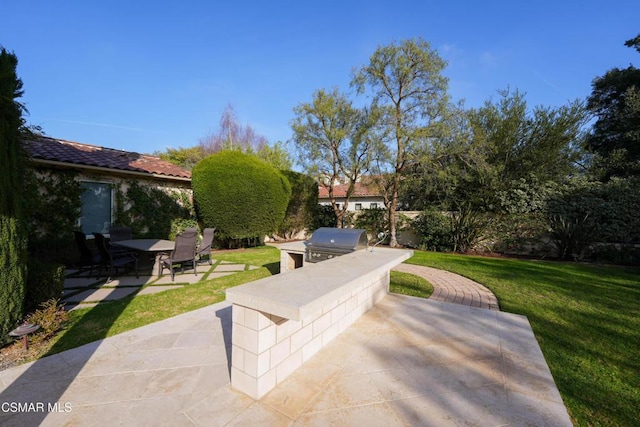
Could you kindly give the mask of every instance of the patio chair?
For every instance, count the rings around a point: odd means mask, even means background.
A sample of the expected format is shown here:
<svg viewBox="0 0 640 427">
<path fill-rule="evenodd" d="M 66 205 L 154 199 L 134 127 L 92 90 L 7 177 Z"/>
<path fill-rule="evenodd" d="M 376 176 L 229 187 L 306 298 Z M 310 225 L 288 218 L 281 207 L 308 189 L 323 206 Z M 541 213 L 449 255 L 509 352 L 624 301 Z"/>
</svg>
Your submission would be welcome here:
<svg viewBox="0 0 640 427">
<path fill-rule="evenodd" d="M 192 264 L 195 275 L 197 276 L 196 261 L 196 246 L 198 234 L 195 228 L 187 229 L 182 233 L 177 235 L 175 241 L 174 250 L 169 254 L 162 255 L 160 258 L 160 276 L 165 268 L 166 267 L 170 269 L 172 282 L 174 280 L 175 275 L 174 266 L 176 264 L 180 264 L 182 268 L 188 263 Z"/>
<path fill-rule="evenodd" d="M 119 268 L 125 268 L 132 264 L 135 269 L 136 278 L 139 278 L 138 269 L 138 262 L 137 257 L 127 250 L 122 250 L 116 247 L 114 247 L 108 242 L 103 234 L 99 233 L 93 233 L 99 251 L 102 259 L 100 268 L 98 274 L 99 274 L 103 267 L 108 270 L 107 282 L 110 280 L 115 270 L 116 275 Z"/>
<path fill-rule="evenodd" d="M 80 254 L 80 258 L 76 265 L 77 265 L 79 272 L 82 272 L 84 268 L 89 268 L 89 276 L 91 276 L 94 267 L 99 267 L 101 259 L 100 254 L 95 253 L 91 250 L 87 244 L 86 239 L 86 235 L 82 232 L 78 231 L 74 231 L 75 240 L 77 248 Z"/>
<path fill-rule="evenodd" d="M 198 247 L 196 251 L 196 255 L 198 255 L 198 262 L 202 259 L 203 256 L 207 256 L 209 265 L 213 264 L 212 263 L 211 252 L 214 235 L 215 228 L 205 228 L 203 231 L 203 238 Z"/>
</svg>

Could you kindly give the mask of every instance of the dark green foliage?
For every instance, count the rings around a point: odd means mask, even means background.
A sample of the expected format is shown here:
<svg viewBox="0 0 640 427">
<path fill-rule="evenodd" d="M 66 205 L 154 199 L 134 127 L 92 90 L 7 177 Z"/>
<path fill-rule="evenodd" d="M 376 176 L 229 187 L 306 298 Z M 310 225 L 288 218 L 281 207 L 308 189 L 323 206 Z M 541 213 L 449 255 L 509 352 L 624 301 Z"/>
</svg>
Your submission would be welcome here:
<svg viewBox="0 0 640 427">
<path fill-rule="evenodd" d="M 622 265 L 629 265 L 640 266 L 640 246 L 630 245 L 608 244 L 598 244 L 586 249 L 585 254 L 585 258 L 597 263 L 602 263 Z"/>
<path fill-rule="evenodd" d="M 364 209 L 359 211 L 354 221 L 354 227 L 360 229 L 365 229 L 374 242 L 379 240 L 377 236 L 381 233 L 388 234 L 388 229 L 389 223 L 387 217 L 387 210 L 382 208 L 374 208 L 370 209 Z"/>
<path fill-rule="evenodd" d="M 192 185 L 198 209 L 199 220 L 206 227 L 215 227 L 219 237 L 230 239 L 255 239 L 275 231 L 282 223 L 291 195 L 291 186 L 287 178 L 272 166 L 251 155 L 229 150 L 220 152 L 203 159 L 192 170 Z"/>
<path fill-rule="evenodd" d="M 176 231 L 173 222 L 177 220 L 182 220 L 192 218 L 191 205 L 188 199 L 179 194 L 171 195 L 161 189 L 146 185 L 142 185 L 135 181 L 129 181 L 126 193 L 120 191 L 116 192 L 117 202 L 115 224 L 131 227 L 135 238 L 168 238 Z"/>
<path fill-rule="evenodd" d="M 568 235 L 573 236 L 572 240 L 577 242 L 568 252 L 563 250 L 560 255 L 565 259 L 579 258 L 583 256 L 583 251 L 592 243 L 639 244 L 640 240 L 640 179 L 636 178 L 619 179 L 615 178 L 606 183 L 592 182 L 580 180 L 573 180 L 559 189 L 557 194 L 549 199 L 547 211 L 554 234 L 553 238 L 557 246 L 562 248 L 567 247 Z M 597 257 L 597 249 L 593 249 L 592 256 Z"/>
<path fill-rule="evenodd" d="M 284 176 L 289 180 L 292 189 L 291 194 L 291 198 L 289 202 L 283 223 L 279 227 L 278 234 L 286 239 L 291 239 L 303 230 L 311 228 L 313 221 L 313 214 L 318 204 L 318 186 L 316 181 L 310 176 L 292 171 L 281 171 Z"/>
<path fill-rule="evenodd" d="M 334 209 L 329 205 L 317 205 L 314 210 L 311 231 L 315 230 L 322 227 L 337 227 L 337 218 L 335 214 Z"/>
<path fill-rule="evenodd" d="M 187 219 L 181 218 L 177 218 L 172 221 L 171 226 L 171 232 L 169 236 L 169 240 L 174 240 L 177 235 L 183 232 L 188 228 L 198 228 L 198 224 L 196 220 L 191 218 Z"/>
<path fill-rule="evenodd" d="M 477 210 L 470 204 L 461 204 L 456 211 L 452 212 L 451 220 L 451 224 L 453 243 L 453 251 L 465 253 L 475 248 L 482 238 L 486 229 L 488 224 L 486 216 Z"/>
<path fill-rule="evenodd" d="M 61 171 L 54 173 L 47 171 L 30 169 L 25 182 L 24 190 L 26 205 L 28 233 L 28 252 L 30 257 L 34 257 L 43 262 L 58 262 L 68 264 L 77 261 L 77 255 L 73 241 L 73 230 L 77 229 L 77 219 L 80 215 L 82 189 L 75 172 Z"/>
<path fill-rule="evenodd" d="M 640 70 L 632 65 L 625 69 L 612 68 L 604 76 L 596 78 L 592 85 L 593 91 L 588 100 L 588 107 L 597 118 L 592 131 L 587 140 L 587 148 L 598 155 L 595 162 L 596 172 L 602 180 L 607 180 L 614 175 L 622 177 L 634 175 L 640 175 Z"/>
<path fill-rule="evenodd" d="M 42 303 L 46 302 L 47 300 L 61 298 L 64 285 L 64 280 L 65 266 L 61 264 L 55 263 L 42 262 L 35 258 L 31 257 L 28 261 L 28 270 L 26 287 L 25 306 L 26 312 L 36 308 Z"/>
<path fill-rule="evenodd" d="M 528 179 L 534 177 L 541 182 L 550 180 L 559 181 L 575 170 L 575 162 L 580 158 L 579 145 L 582 126 L 586 123 L 587 117 L 584 105 L 578 101 L 556 108 L 537 106 L 531 111 L 528 107 L 524 95 L 517 91 L 511 94 L 508 90 L 500 92 L 500 99 L 494 103 L 487 101 L 483 107 L 471 112 L 470 119 L 475 143 L 481 145 L 486 156 L 486 162 L 492 167 L 495 181 L 491 184 L 499 189 L 505 188 L 505 184 L 524 178 Z"/>
<path fill-rule="evenodd" d="M 584 250 L 592 240 L 594 225 L 589 219 L 588 213 L 583 216 L 574 217 L 558 214 L 550 216 L 549 221 L 551 232 L 551 238 L 558 250 L 557 257 L 563 260 L 577 260 L 581 258 Z"/>
<path fill-rule="evenodd" d="M 420 248 L 424 250 L 443 252 L 447 252 L 453 250 L 453 239 L 451 227 L 451 221 L 449 217 L 435 209 L 431 208 L 424 211 L 413 221 L 413 226 L 420 239 Z"/>
<path fill-rule="evenodd" d="M 24 290 L 26 278 L 26 233 L 24 221 L 23 195 L 21 191 L 25 172 L 25 156 L 19 140 L 20 130 L 24 123 L 22 118 L 23 106 L 15 100 L 22 95 L 22 81 L 16 76 L 17 59 L 15 55 L 0 47 L 0 164 L 2 168 L 0 176 L 0 346 L 8 340 L 8 332 L 14 328 L 23 314 Z"/>
</svg>

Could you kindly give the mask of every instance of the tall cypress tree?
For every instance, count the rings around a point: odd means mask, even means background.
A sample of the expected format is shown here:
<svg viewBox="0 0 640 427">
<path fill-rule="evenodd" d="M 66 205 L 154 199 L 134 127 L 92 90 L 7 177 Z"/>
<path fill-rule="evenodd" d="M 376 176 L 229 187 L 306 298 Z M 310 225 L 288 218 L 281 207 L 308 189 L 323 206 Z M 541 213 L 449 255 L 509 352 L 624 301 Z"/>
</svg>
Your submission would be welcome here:
<svg viewBox="0 0 640 427">
<path fill-rule="evenodd" d="M 24 108 L 17 100 L 22 94 L 22 82 L 16 75 L 17 58 L 13 53 L 7 52 L 5 48 L 0 47 L 0 163 L 4 171 L 0 174 L 0 345 L 8 340 L 8 332 L 15 327 L 23 314 L 23 310 L 26 275 L 26 235 L 23 216 L 23 203 L 21 187 L 25 169 L 25 159 L 20 140 L 20 131 L 24 123 L 22 116 Z"/>
</svg>

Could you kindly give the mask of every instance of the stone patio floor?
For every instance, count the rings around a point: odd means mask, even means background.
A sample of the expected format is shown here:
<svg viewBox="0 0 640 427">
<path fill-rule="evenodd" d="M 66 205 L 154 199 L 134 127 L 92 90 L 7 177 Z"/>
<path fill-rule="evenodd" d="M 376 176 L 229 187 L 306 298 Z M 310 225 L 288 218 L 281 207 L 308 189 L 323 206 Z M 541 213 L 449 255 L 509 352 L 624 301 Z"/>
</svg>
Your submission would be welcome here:
<svg viewBox="0 0 640 427">
<path fill-rule="evenodd" d="M 102 302 L 120 299 L 132 294 L 143 295 L 156 293 L 198 282 L 202 280 L 225 276 L 236 272 L 259 268 L 254 266 L 223 261 L 212 260 L 212 264 L 201 263 L 197 266 L 198 274 L 194 274 L 193 270 L 178 271 L 175 275 L 176 280 L 172 281 L 170 275 L 156 276 L 150 275 L 150 269 L 142 270 L 139 277 L 131 276 L 130 272 L 125 275 L 115 275 L 109 282 L 102 271 L 102 277 L 97 278 L 95 272 L 89 277 L 85 271 L 78 276 L 75 271 L 68 272 L 69 276 L 65 279 L 63 296 L 62 300 L 68 310 L 90 307 Z"/>
<path fill-rule="evenodd" d="M 207 426 L 247 425 L 284 426 L 332 425 L 345 426 L 448 426 L 469 425 L 492 426 L 571 426 L 570 419 L 526 317 L 497 311 L 497 306 L 484 308 L 471 306 L 492 297 L 461 278 L 462 293 L 478 295 L 455 303 L 390 294 L 261 400 L 256 401 L 231 389 L 229 371 L 231 352 L 231 305 L 223 302 L 0 372 L 0 426 L 44 425 Z M 454 277 L 404 264 L 398 269 L 413 269 L 414 274 L 429 276 L 437 294 L 459 281 Z M 460 292 L 445 291 L 455 300 Z"/>
</svg>

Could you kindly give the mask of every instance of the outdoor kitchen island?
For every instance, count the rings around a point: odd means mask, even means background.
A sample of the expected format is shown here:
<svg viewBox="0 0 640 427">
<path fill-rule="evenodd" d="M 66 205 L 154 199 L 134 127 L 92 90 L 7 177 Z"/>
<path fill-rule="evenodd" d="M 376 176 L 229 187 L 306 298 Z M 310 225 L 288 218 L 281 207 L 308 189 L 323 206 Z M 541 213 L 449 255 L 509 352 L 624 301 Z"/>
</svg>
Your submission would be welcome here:
<svg viewBox="0 0 640 427">
<path fill-rule="evenodd" d="M 375 247 L 350 253 L 315 264 L 306 264 L 300 268 L 226 290 L 226 297 L 233 305 L 231 386 L 255 399 L 259 399 L 288 376 L 388 294 L 390 270 L 413 255 L 413 251 Z"/>
</svg>

